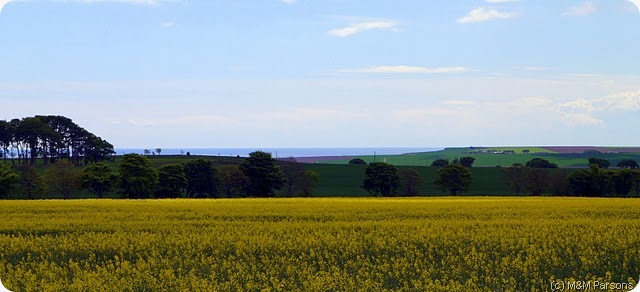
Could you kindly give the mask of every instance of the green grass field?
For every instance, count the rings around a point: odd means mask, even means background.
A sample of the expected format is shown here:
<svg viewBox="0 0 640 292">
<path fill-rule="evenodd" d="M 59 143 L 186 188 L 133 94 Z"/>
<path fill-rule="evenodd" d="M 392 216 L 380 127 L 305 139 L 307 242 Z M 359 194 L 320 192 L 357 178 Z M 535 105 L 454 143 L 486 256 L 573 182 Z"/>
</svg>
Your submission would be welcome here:
<svg viewBox="0 0 640 292">
<path fill-rule="evenodd" d="M 640 218 L 640 200 L 624 199 L 470 197 L 466 198 L 414 198 L 392 199 L 366 198 L 191 200 L 141 200 L 0 201 L 3 223 L 0 227 L 0 278 L 7 288 L 16 291 L 294 291 L 378 291 L 399 289 L 422 291 L 548 291 L 552 285 L 572 281 L 598 281 L 602 283 L 625 283 L 629 288 L 636 283 L 640 274 L 640 234 L 637 229 Z"/>
<path fill-rule="evenodd" d="M 320 174 L 320 182 L 315 192 L 315 196 L 326 197 L 349 197 L 368 196 L 368 193 L 360 187 L 364 178 L 364 171 L 367 166 L 357 165 L 310 164 L 305 167 Z M 465 195 L 512 195 L 512 193 L 505 184 L 503 180 L 503 174 L 501 168 L 472 168 L 473 181 L 470 192 Z M 410 167 L 418 171 L 425 183 L 421 190 L 421 195 L 426 196 L 441 196 L 446 194 L 437 188 L 433 182 L 436 177 L 436 172 L 438 168 L 432 167 Z M 408 167 L 406 166 L 400 166 L 399 168 Z"/>
<path fill-rule="evenodd" d="M 531 147 L 491 147 L 486 150 L 514 150 L 517 154 L 500 154 L 478 153 L 470 153 L 470 148 L 449 148 L 439 151 L 398 155 L 380 155 L 375 157 L 375 161 L 380 162 L 386 162 L 394 165 L 415 166 L 429 166 L 435 159 L 447 159 L 451 161 L 456 158 L 467 156 L 477 158 L 473 166 L 480 167 L 493 167 L 497 166 L 508 167 L 515 163 L 519 163 L 523 164 L 532 159 L 537 157 L 546 159 L 564 168 L 584 168 L 588 167 L 588 158 L 593 157 L 606 159 L 610 161 L 613 167 L 620 161 L 624 159 L 632 159 L 640 162 L 640 153 L 614 153 L 564 154 L 554 153 L 543 148 Z M 330 164 L 346 164 L 349 160 L 335 160 L 323 162 Z M 370 163 L 374 161 L 374 156 L 357 156 Z M 530 153 L 521 153 L 526 149 L 530 150 Z"/>
</svg>

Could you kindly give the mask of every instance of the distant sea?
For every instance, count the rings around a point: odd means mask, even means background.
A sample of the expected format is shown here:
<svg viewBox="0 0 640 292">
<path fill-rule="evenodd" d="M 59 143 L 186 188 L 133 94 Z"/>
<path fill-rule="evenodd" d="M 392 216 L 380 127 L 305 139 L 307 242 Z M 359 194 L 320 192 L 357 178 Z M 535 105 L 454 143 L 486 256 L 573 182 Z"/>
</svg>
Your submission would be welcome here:
<svg viewBox="0 0 640 292">
<path fill-rule="evenodd" d="M 184 155 L 188 152 L 192 155 L 223 156 L 234 156 L 248 157 L 249 153 L 259 150 L 266 152 L 271 153 L 273 157 L 283 158 L 288 157 L 310 157 L 333 156 L 351 156 L 374 155 L 394 155 L 410 153 L 430 152 L 445 149 L 442 147 L 385 147 L 375 148 L 370 148 L 162 148 L 161 155 Z M 117 155 L 130 154 L 130 153 L 143 154 L 145 149 L 125 148 L 116 148 L 115 150 Z M 153 152 L 156 149 L 147 149 Z"/>
</svg>

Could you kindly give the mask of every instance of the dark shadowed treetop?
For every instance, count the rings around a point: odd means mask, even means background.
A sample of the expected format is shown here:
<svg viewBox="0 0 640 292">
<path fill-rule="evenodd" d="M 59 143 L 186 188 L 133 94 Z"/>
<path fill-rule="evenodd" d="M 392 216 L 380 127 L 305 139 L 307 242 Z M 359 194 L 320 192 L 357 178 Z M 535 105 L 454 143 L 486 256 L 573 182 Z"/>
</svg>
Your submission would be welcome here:
<svg viewBox="0 0 640 292">
<path fill-rule="evenodd" d="M 401 184 L 401 180 L 397 168 L 389 164 L 381 162 L 374 163 L 371 163 L 365 170 L 365 178 L 361 187 L 368 191 L 371 195 L 393 196 L 397 195 Z"/>
<path fill-rule="evenodd" d="M 204 198 L 205 197 L 217 197 L 217 191 L 215 181 L 215 170 L 211 161 L 203 159 L 197 159 L 188 162 L 184 166 L 184 172 L 187 182 L 187 186 L 186 188 L 188 197 Z"/>
<path fill-rule="evenodd" d="M 448 165 L 449 165 L 449 161 L 446 159 L 436 159 L 431 165 L 431 166 L 438 167 L 442 167 Z"/>
<path fill-rule="evenodd" d="M 552 163 L 547 160 L 540 158 L 534 158 L 526 162 L 525 166 L 531 168 L 558 168 L 558 164 Z"/>
<path fill-rule="evenodd" d="M 108 159 L 115 153 L 111 144 L 74 123 L 71 119 L 61 116 L 36 116 L 19 119 L 13 119 L 9 122 L 0 120 L 0 147 L 4 153 L 15 153 L 20 163 L 35 164 L 38 158 L 42 158 L 43 164 L 48 164 L 60 159 L 68 159 L 75 164 L 101 161 Z"/>
<path fill-rule="evenodd" d="M 51 190 L 61 193 L 65 199 L 69 199 L 72 193 L 80 188 L 81 184 L 79 172 L 74 164 L 68 161 L 60 160 L 52 164 L 46 171 L 46 180 L 48 183 Z"/>
<path fill-rule="evenodd" d="M 351 159 L 348 163 L 348 164 L 353 165 L 366 165 L 367 163 L 363 159 L 359 158 L 355 158 Z"/>
<path fill-rule="evenodd" d="M 101 198 L 108 192 L 112 190 L 115 186 L 117 182 L 117 176 L 106 163 L 102 162 L 97 162 L 99 163 L 94 163 L 84 168 L 81 177 L 81 181 L 83 186 Z"/>
<path fill-rule="evenodd" d="M 625 160 L 621 160 L 617 165 L 617 167 L 622 168 L 634 169 L 638 169 L 640 167 L 637 161 L 630 159 L 623 159 Z"/>
<path fill-rule="evenodd" d="M 599 158 L 592 157 L 588 159 L 589 166 L 594 164 L 598 166 L 600 168 L 606 169 L 607 168 L 610 166 L 610 162 L 608 160 Z"/>
<path fill-rule="evenodd" d="M 119 167 L 121 193 L 125 195 L 129 198 L 137 199 L 148 198 L 152 197 L 158 180 L 157 173 L 147 157 L 136 154 L 128 154 L 123 156 L 122 160 Z"/>
<path fill-rule="evenodd" d="M 185 175 L 184 170 L 182 165 L 174 164 L 161 166 L 158 170 L 158 177 L 159 177 L 157 190 L 156 191 L 156 198 L 177 198 L 181 196 L 183 191 L 187 185 L 187 181 Z"/>
<path fill-rule="evenodd" d="M 472 166 L 476 159 L 473 157 L 462 157 L 459 159 L 459 163 L 463 166 L 468 167 L 472 167 Z"/>
<path fill-rule="evenodd" d="M 273 197 L 275 190 L 280 190 L 285 183 L 285 179 L 282 171 L 270 154 L 262 151 L 256 151 L 249 154 L 249 158 L 246 159 L 241 166 L 242 171 L 248 177 L 248 185 L 247 192 L 249 196 L 256 197 Z"/>
<path fill-rule="evenodd" d="M 402 196 L 420 196 L 420 190 L 424 184 L 424 180 L 416 170 L 412 168 L 403 168 L 399 170 L 399 174 L 401 181 Z"/>
<path fill-rule="evenodd" d="M 13 170 L 9 164 L 0 163 L 0 198 L 4 198 L 8 196 L 14 185 L 19 182 L 20 176 Z"/>
<path fill-rule="evenodd" d="M 446 191 L 450 194 L 454 196 L 468 191 L 470 187 L 472 180 L 472 176 L 471 172 L 468 168 L 463 166 L 459 164 L 450 164 L 439 169 L 436 173 L 436 179 L 434 182 L 441 190 Z"/>
</svg>

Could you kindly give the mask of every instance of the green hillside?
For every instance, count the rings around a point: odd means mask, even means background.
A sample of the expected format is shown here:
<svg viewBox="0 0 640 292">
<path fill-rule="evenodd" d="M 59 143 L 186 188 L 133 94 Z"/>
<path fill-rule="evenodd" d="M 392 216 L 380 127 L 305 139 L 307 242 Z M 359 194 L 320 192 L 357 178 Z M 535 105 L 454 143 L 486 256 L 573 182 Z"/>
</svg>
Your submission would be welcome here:
<svg viewBox="0 0 640 292">
<path fill-rule="evenodd" d="M 525 163 L 530 160 L 537 157 L 546 159 L 557 164 L 561 167 L 572 168 L 583 168 L 588 166 L 588 158 L 593 157 L 606 159 L 610 161 L 613 167 L 620 161 L 624 159 L 633 159 L 640 162 L 640 153 L 588 153 L 564 154 L 552 152 L 543 148 L 533 147 L 494 147 L 490 148 L 477 149 L 465 148 L 448 148 L 440 151 L 394 155 L 365 156 L 356 156 L 368 162 L 386 162 L 394 165 L 417 166 L 430 166 L 433 161 L 437 159 L 445 159 L 452 160 L 459 157 L 468 156 L 476 158 L 474 166 L 481 167 L 509 166 L 515 163 Z M 330 164 L 346 164 L 349 160 L 335 160 L 323 162 Z M 506 150 L 511 150 L 515 152 L 514 154 L 504 154 Z M 523 153 L 523 150 L 529 150 L 529 153 Z M 480 151 L 487 151 L 481 154 Z M 497 151 L 493 154 L 491 151 Z"/>
</svg>

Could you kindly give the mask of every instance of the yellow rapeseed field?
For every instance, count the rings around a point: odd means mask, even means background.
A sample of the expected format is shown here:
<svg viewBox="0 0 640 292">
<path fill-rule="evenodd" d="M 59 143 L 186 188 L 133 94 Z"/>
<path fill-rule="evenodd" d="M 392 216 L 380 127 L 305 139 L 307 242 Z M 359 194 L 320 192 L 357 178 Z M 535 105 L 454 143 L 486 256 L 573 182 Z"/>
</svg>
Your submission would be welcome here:
<svg viewBox="0 0 640 292">
<path fill-rule="evenodd" d="M 0 278 L 7 288 L 16 291 L 258 291 L 372 291 L 395 290 L 438 291 L 540 291 L 575 281 L 590 281 L 601 283 L 636 283 L 640 274 L 640 200 L 625 199 L 543 198 L 414 198 L 404 199 L 358 198 L 195 200 L 144 200 L 0 201 Z"/>
</svg>

